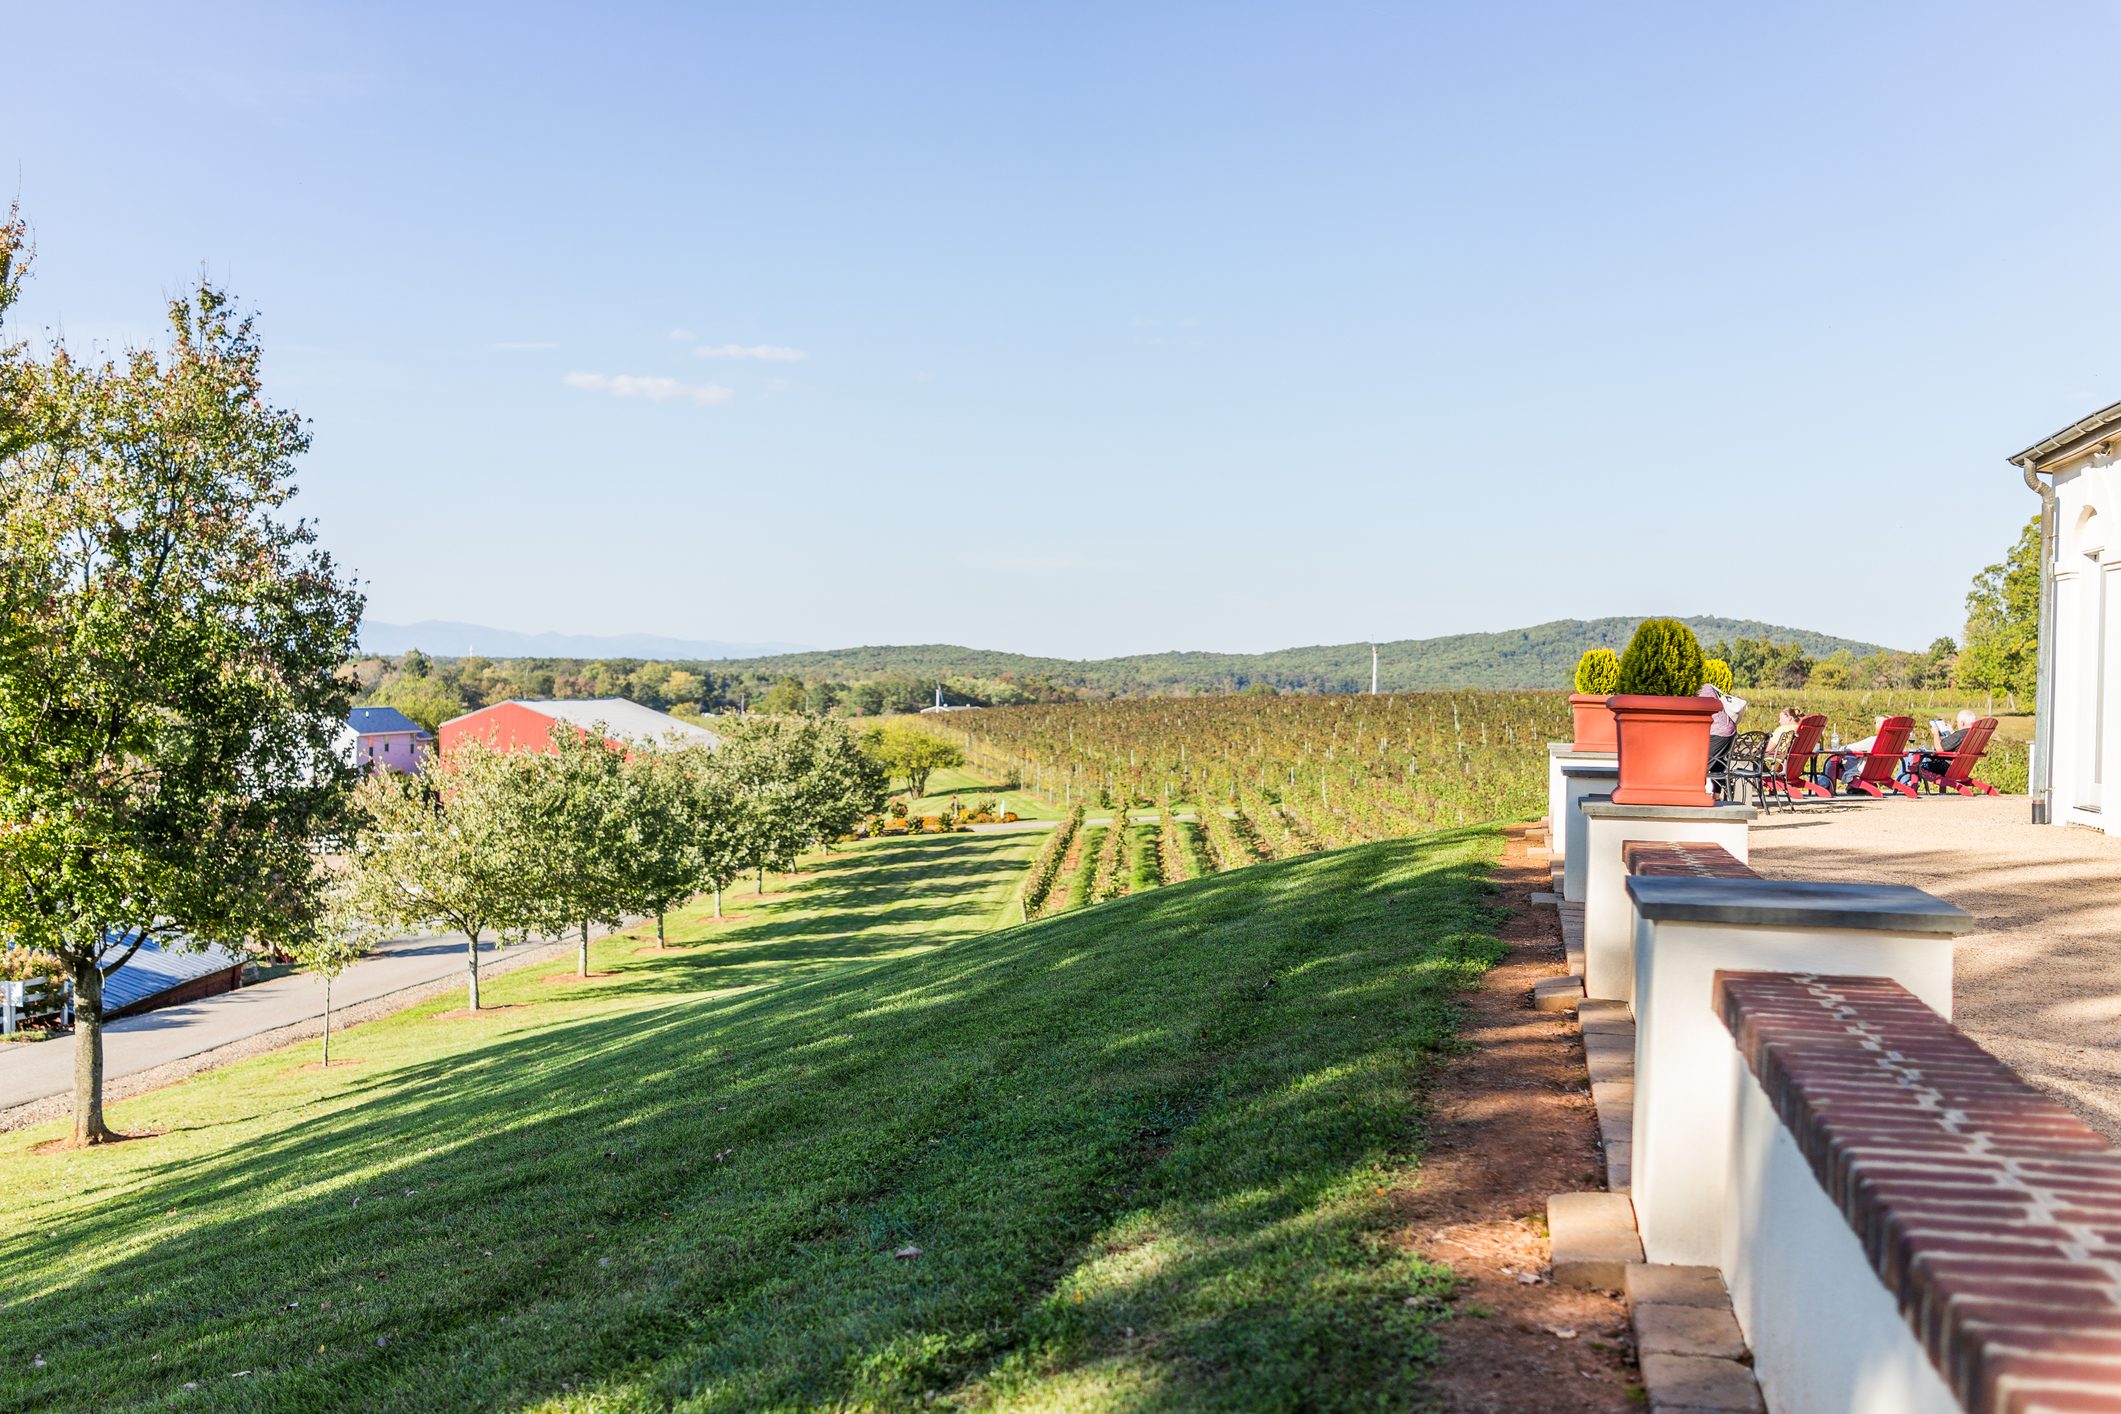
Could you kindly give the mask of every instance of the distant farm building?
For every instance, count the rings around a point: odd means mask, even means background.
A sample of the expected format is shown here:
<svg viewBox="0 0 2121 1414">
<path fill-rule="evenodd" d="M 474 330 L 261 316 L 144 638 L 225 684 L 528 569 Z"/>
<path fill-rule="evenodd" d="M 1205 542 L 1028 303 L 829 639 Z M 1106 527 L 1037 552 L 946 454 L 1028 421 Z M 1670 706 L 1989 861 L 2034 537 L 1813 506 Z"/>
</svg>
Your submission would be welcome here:
<svg viewBox="0 0 2121 1414">
<path fill-rule="evenodd" d="M 433 736 L 395 707 L 356 707 L 348 714 L 347 731 L 352 737 L 352 762 L 365 771 L 417 772 L 434 741 Z"/>
<path fill-rule="evenodd" d="M 215 943 L 195 947 L 163 946 L 149 939 L 114 971 L 107 972 L 103 984 L 103 1017 L 108 1021 L 235 990 L 240 984 L 246 958 Z M 107 938 L 98 961 L 103 967 L 124 959 L 128 940 L 114 935 Z"/>
<path fill-rule="evenodd" d="M 721 739 L 708 730 L 623 698 L 502 702 L 440 724 L 440 749 L 445 756 L 467 741 L 476 740 L 503 751 L 549 751 L 554 726 L 569 725 L 584 733 L 601 727 L 608 742 L 623 748 L 674 742 L 717 747 Z"/>
</svg>

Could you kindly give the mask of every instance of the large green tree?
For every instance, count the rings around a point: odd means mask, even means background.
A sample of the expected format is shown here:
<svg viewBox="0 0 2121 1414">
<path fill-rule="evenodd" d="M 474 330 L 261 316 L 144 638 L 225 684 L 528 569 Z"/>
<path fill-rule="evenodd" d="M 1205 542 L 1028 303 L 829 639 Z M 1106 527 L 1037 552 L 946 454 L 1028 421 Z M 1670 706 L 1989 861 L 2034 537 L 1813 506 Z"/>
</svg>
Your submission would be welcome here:
<svg viewBox="0 0 2121 1414">
<path fill-rule="evenodd" d="M 88 364 L 56 344 L 40 358 L 19 343 L 0 347 L 0 943 L 39 950 L 62 961 L 77 994 L 74 1140 L 90 1144 L 114 1137 L 103 1120 L 102 982 L 145 943 L 291 947 L 316 928 L 321 897 L 311 844 L 337 820 L 352 774 L 331 749 L 350 693 L 336 669 L 351 654 L 362 600 L 316 544 L 311 525 L 286 515 L 295 463 L 310 443 L 303 421 L 265 401 L 257 332 L 223 292 L 204 283 L 169 304 L 170 344 Z M 21 221 L 0 222 L 0 313 L 12 302 L 26 261 Z"/>
<path fill-rule="evenodd" d="M 1955 681 L 1960 688 L 2024 698 L 2030 702 L 2036 692 L 2040 567 L 2039 517 L 2028 520 L 2002 562 L 1986 567 L 1976 578 L 1966 601 L 1965 642 L 1956 662 Z"/>
</svg>

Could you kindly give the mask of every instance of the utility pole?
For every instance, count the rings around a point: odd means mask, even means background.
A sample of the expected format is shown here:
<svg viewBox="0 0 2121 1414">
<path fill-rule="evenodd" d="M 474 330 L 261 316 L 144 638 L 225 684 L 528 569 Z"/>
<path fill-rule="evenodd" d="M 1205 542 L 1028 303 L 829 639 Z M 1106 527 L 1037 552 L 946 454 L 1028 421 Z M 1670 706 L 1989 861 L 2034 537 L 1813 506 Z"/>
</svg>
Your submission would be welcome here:
<svg viewBox="0 0 2121 1414">
<path fill-rule="evenodd" d="M 1370 695 L 1378 695 L 1379 687 L 1378 646 L 1372 643 L 1372 678 L 1370 690 Z"/>
</svg>

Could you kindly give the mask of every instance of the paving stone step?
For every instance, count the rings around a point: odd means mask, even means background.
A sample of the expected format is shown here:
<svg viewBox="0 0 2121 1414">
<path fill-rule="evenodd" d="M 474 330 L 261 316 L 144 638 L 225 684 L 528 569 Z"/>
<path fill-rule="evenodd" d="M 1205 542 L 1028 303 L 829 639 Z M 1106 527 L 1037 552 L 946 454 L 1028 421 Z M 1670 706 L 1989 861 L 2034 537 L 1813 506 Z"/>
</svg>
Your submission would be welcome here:
<svg viewBox="0 0 2121 1414">
<path fill-rule="evenodd" d="M 1655 1304 L 1730 1309 L 1729 1297 L 1720 1272 L 1715 1267 L 1644 1263 L 1629 1267 L 1625 1291 L 1631 1306 Z"/>
<path fill-rule="evenodd" d="M 1538 979 L 1532 989 L 1535 1009 L 1543 1011 L 1573 1011 L 1584 997 L 1583 986 L 1580 977 L 1568 975 Z"/>
<path fill-rule="evenodd" d="M 1663 1353 L 1643 1353 L 1640 1362 L 1651 1414 L 1679 1414 L 1683 1411 L 1702 1411 L 1706 1414 L 1766 1414 L 1765 1405 L 1750 1367 L 1732 1360 Z"/>
<path fill-rule="evenodd" d="M 1624 1195 L 1606 1192 L 1552 1194 L 1547 1202 L 1551 1276 L 1557 1284 L 1589 1289 L 1620 1290 L 1624 1284 L 1626 1267 L 1643 1259 L 1631 1201 Z"/>
</svg>

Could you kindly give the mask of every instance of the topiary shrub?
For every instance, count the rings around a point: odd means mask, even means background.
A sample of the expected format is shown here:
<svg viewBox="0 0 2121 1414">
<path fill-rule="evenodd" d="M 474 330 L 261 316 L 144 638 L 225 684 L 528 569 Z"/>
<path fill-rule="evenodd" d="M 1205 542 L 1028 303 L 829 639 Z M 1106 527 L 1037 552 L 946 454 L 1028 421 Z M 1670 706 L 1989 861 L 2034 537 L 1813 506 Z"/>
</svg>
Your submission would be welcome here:
<svg viewBox="0 0 2121 1414">
<path fill-rule="evenodd" d="M 1586 651 L 1578 662 L 1573 679 L 1576 692 L 1589 695 L 1608 696 L 1613 694 L 1620 675 L 1620 659 L 1609 649 L 1600 647 Z"/>
<path fill-rule="evenodd" d="M 1617 695 L 1693 696 L 1704 683 L 1703 656 L 1696 635 L 1684 624 L 1669 618 L 1652 618 L 1641 622 L 1620 658 Z"/>
<path fill-rule="evenodd" d="M 1727 693 L 1733 690 L 1734 683 L 1732 671 L 1728 662 L 1719 658 L 1704 658 L 1703 663 L 1703 682 Z"/>
</svg>

